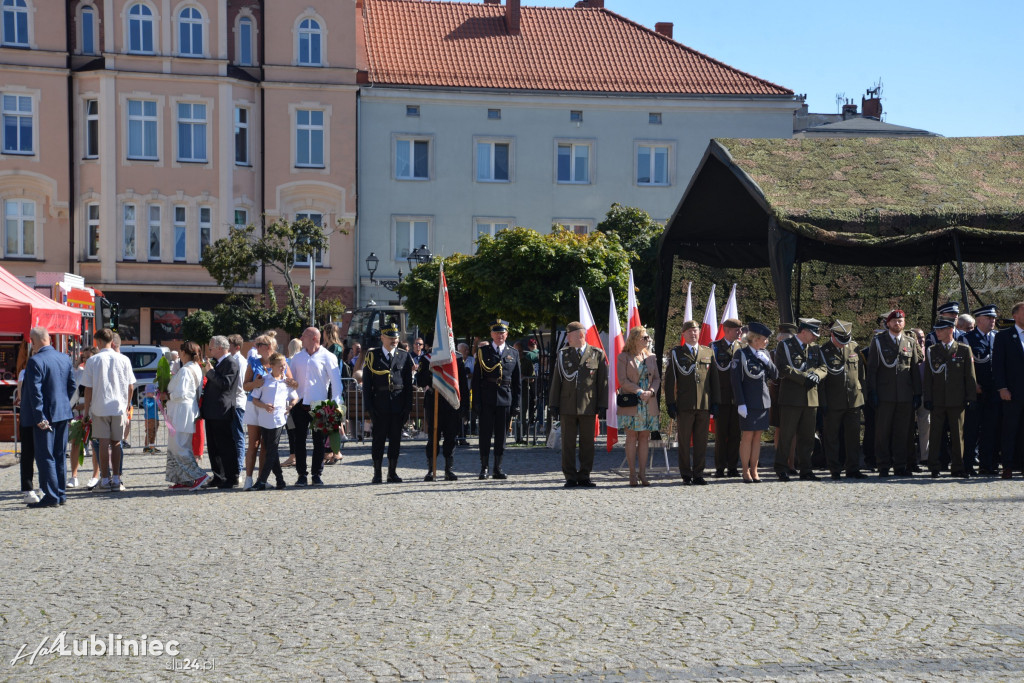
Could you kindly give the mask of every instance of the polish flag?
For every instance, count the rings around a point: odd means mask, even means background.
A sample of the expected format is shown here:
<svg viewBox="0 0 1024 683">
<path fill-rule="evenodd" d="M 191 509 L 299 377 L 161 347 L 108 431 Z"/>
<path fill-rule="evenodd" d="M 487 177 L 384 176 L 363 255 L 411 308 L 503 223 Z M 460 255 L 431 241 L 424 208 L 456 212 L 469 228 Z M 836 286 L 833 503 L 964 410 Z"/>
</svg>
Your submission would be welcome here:
<svg viewBox="0 0 1024 683">
<path fill-rule="evenodd" d="M 692 296 L 692 281 L 687 286 L 687 293 L 685 307 L 684 311 L 683 322 L 693 319 Z M 681 334 L 680 345 L 685 344 L 685 340 Z"/>
<path fill-rule="evenodd" d="M 626 334 L 634 327 L 642 326 L 636 298 L 636 290 L 635 288 L 632 268 L 629 272 L 628 293 L 627 322 Z"/>
<path fill-rule="evenodd" d="M 739 319 L 738 306 L 736 296 L 737 285 L 734 283 L 726 305 L 723 311 L 721 322 L 729 318 Z M 715 340 L 721 339 L 724 335 L 724 327 L 720 324 Z"/>
<path fill-rule="evenodd" d="M 611 451 L 613 446 L 617 441 L 617 407 L 616 396 L 619 385 L 617 374 L 617 359 L 624 347 L 624 339 L 619 324 L 613 294 L 610 288 L 610 306 L 609 313 L 608 342 L 612 352 L 609 356 L 608 405 L 606 416 L 606 429 L 607 435 L 606 450 Z M 632 273 L 630 273 L 630 283 L 632 286 Z M 637 313 L 637 325 L 639 325 L 639 317 Z"/>
<path fill-rule="evenodd" d="M 701 325 L 698 343 L 705 346 L 709 346 L 713 340 L 717 338 L 718 330 L 718 324 L 716 318 L 715 285 L 712 285 L 711 291 L 707 305 L 702 325 Z"/>
<path fill-rule="evenodd" d="M 579 294 L 579 321 L 585 326 L 585 340 L 587 344 L 595 347 L 604 351 L 603 345 L 600 338 L 598 329 L 595 322 L 585 295 L 581 287 L 578 288 Z M 595 435 L 599 435 L 599 416 L 595 414 Z"/>
</svg>

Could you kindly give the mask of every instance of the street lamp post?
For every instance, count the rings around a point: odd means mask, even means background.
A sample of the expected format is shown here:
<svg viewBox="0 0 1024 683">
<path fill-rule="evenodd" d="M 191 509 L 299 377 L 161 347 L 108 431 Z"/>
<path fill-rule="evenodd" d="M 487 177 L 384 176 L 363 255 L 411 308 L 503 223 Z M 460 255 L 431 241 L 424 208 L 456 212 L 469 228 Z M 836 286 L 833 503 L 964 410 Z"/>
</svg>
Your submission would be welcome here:
<svg viewBox="0 0 1024 683">
<path fill-rule="evenodd" d="M 370 277 L 371 284 L 375 286 L 380 286 L 393 292 L 397 291 L 398 287 L 403 279 L 403 273 L 399 268 L 397 280 L 377 280 L 374 276 L 379 264 L 379 257 L 376 256 L 375 252 L 371 252 L 365 261 Z M 399 304 L 401 303 L 400 294 L 399 296 Z"/>
</svg>

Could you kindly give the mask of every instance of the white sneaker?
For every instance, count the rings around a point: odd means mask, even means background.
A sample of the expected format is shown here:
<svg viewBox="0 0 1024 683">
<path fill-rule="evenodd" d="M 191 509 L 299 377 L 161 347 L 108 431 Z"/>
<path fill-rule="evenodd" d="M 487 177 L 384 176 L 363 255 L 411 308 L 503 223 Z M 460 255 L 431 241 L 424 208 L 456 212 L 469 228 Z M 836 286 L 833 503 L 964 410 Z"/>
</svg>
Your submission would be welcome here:
<svg viewBox="0 0 1024 683">
<path fill-rule="evenodd" d="M 69 481 L 67 483 L 67 487 L 70 488 L 74 488 L 78 487 L 79 483 L 79 481 L 77 477 L 71 477 Z"/>
<path fill-rule="evenodd" d="M 248 490 L 252 488 L 253 484 L 253 480 L 251 476 L 246 476 L 244 481 L 243 490 Z"/>
<path fill-rule="evenodd" d="M 40 498 L 39 497 L 34 490 L 25 492 L 24 497 L 24 501 L 26 504 L 35 503 L 39 502 Z"/>
<path fill-rule="evenodd" d="M 105 491 L 110 490 L 110 482 L 109 478 L 104 478 L 100 480 L 99 488 L 96 490 Z"/>
<path fill-rule="evenodd" d="M 87 483 L 87 489 L 91 491 L 96 487 L 100 480 L 96 477 L 91 477 Z"/>
</svg>

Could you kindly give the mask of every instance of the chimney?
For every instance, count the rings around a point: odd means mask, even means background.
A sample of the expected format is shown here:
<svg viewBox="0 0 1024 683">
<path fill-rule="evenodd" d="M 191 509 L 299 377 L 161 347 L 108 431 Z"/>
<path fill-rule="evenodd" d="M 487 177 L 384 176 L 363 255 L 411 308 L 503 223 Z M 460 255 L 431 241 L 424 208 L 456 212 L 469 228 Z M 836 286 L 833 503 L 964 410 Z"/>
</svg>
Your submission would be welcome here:
<svg viewBox="0 0 1024 683">
<path fill-rule="evenodd" d="M 505 19 L 507 30 L 510 35 L 520 35 L 520 0 L 507 0 L 506 6 Z"/>
<path fill-rule="evenodd" d="M 881 100 L 876 95 L 869 98 L 862 98 L 861 112 L 862 111 L 862 116 L 875 118 L 881 120 L 882 110 Z"/>
<path fill-rule="evenodd" d="M 857 107 L 853 102 L 848 102 L 842 105 L 841 113 L 844 120 L 857 117 Z"/>
<path fill-rule="evenodd" d="M 501 0 L 484 0 L 484 4 L 488 4 L 499 5 L 501 4 Z"/>
<path fill-rule="evenodd" d="M 604 0 L 580 0 L 575 4 L 575 8 L 581 8 L 604 9 Z"/>
<path fill-rule="evenodd" d="M 674 38 L 673 37 L 673 30 L 674 24 L 671 22 L 657 22 L 655 25 L 655 31 L 660 34 L 670 39 Z"/>
</svg>

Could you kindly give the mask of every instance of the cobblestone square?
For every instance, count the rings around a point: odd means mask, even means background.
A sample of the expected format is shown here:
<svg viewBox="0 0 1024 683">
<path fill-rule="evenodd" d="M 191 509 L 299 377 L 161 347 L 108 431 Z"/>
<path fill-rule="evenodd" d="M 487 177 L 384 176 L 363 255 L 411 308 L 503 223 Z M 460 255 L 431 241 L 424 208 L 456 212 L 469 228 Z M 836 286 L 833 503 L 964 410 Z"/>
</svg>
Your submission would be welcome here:
<svg viewBox="0 0 1024 683">
<path fill-rule="evenodd" d="M 1 679 L 96 680 L 153 679 L 454 680 L 1020 680 L 1024 668 L 1024 557 L 1021 544 L 1023 481 L 905 479 L 776 483 L 768 471 L 760 487 L 725 478 L 704 487 L 684 487 L 677 476 L 663 476 L 649 488 L 633 488 L 615 471 L 623 451 L 599 452 L 594 489 L 563 490 L 557 452 L 539 448 L 511 448 L 506 455 L 507 481 L 478 481 L 476 448 L 456 450 L 457 482 L 424 483 L 423 441 L 406 445 L 398 468 L 406 483 L 371 487 L 368 446 L 348 445 L 343 463 L 325 469 L 326 487 L 259 492 L 227 491 L 171 492 L 163 481 L 164 456 L 130 451 L 125 468 L 126 493 L 93 493 L 74 488 L 61 509 L 27 510 L 20 499 L 17 467 L 0 468 Z M 13 661 L 64 631 L 68 641 L 111 636 L 179 641 L 179 656 L 40 656 Z M 207 670 L 170 671 L 191 659 Z"/>
</svg>

